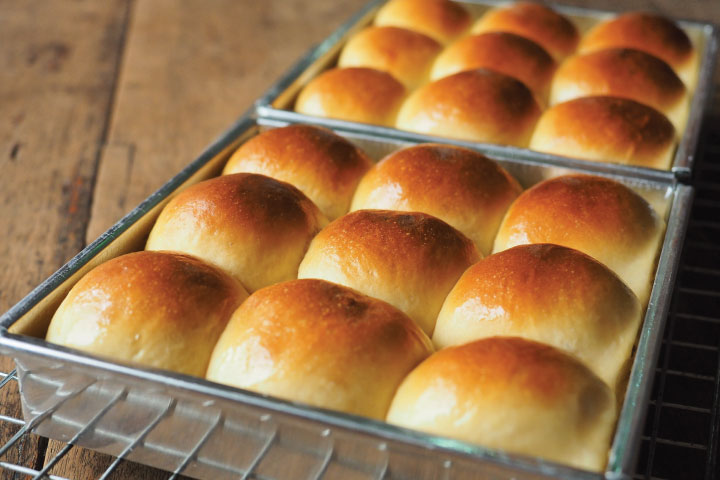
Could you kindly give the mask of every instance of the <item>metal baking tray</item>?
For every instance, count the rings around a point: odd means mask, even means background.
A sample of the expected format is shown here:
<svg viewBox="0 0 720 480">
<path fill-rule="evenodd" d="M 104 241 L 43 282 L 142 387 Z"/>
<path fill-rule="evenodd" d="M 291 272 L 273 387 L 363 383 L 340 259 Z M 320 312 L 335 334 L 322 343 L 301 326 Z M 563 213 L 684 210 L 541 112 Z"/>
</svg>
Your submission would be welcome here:
<svg viewBox="0 0 720 480">
<path fill-rule="evenodd" d="M 311 50 L 256 102 L 259 115 L 295 122 L 313 123 L 333 128 L 349 129 L 373 135 L 400 136 L 423 142 L 443 140 L 448 143 L 472 146 L 488 155 L 509 155 L 516 158 L 533 159 L 561 166 L 580 167 L 595 171 L 627 175 L 654 176 L 659 179 L 675 177 L 685 182 L 691 177 L 703 117 L 712 95 L 713 80 L 719 40 L 718 28 L 713 24 L 687 20 L 676 20 L 685 31 L 699 50 L 699 63 L 698 82 L 690 100 L 690 110 L 687 124 L 676 148 L 670 171 L 634 166 L 590 161 L 537 152 L 529 149 L 495 144 L 459 141 L 422 134 L 414 134 L 393 128 L 306 115 L 293 111 L 295 100 L 301 89 L 318 74 L 336 64 L 339 53 L 349 38 L 370 24 L 378 10 L 386 0 L 372 0 L 327 38 Z M 551 4 L 552 7 L 572 20 L 582 34 L 598 22 L 611 17 L 617 12 Z M 459 2 L 469 10 L 474 18 L 479 18 L 488 8 L 513 2 L 505 0 L 464 0 Z"/>
<path fill-rule="evenodd" d="M 283 121 L 259 118 L 250 112 L 241 119 L 187 167 L 67 263 L 0 318 L 0 353 L 15 357 L 24 413 L 29 429 L 38 434 L 197 478 L 271 478 L 414 479 L 448 478 L 589 479 L 603 475 L 397 427 L 379 421 L 293 403 L 172 372 L 120 363 L 45 342 L 43 338 L 52 314 L 72 286 L 90 269 L 113 257 L 141 248 L 162 207 L 183 188 L 218 174 L 232 151 L 261 130 L 286 125 Z M 616 177 L 649 199 L 667 222 L 652 292 L 635 351 L 635 355 L 604 478 L 622 478 L 633 472 L 658 352 L 692 200 L 692 188 L 673 181 Z M 526 187 L 560 172 L 555 166 L 499 154 L 494 157 Z M 356 132 L 337 130 L 376 158 L 416 142 L 374 137 Z"/>
</svg>

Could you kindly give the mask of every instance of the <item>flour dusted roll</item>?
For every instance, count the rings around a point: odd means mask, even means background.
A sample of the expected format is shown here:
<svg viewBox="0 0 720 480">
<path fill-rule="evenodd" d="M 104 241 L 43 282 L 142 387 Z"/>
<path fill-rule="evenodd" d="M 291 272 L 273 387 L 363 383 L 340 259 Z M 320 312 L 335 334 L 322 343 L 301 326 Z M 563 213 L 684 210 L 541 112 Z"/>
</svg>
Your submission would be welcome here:
<svg viewBox="0 0 720 480">
<path fill-rule="evenodd" d="M 603 177 L 587 175 L 567 175 L 544 181 L 523 192 L 509 209 L 502 223 L 494 244 L 494 252 L 499 252 L 517 245 L 537 243 L 552 243 L 580 250 L 604 264 L 616 273 L 635 293 L 643 306 L 647 304 L 654 274 L 656 258 L 665 226 L 663 221 L 647 202 L 631 189 L 620 183 Z"/>
<path fill-rule="evenodd" d="M 408 375 L 397 391 L 387 416 L 388 422 L 409 428 L 521 454 L 535 456 L 580 468 L 601 471 L 605 465 L 616 416 L 614 396 L 609 388 L 586 367 L 573 357 L 550 346 L 518 338 L 494 337 L 438 351 L 423 362 Z"/>
<path fill-rule="evenodd" d="M 416 321 L 427 334 L 431 334 L 443 300 L 463 271 L 480 258 L 472 241 L 446 223 L 432 216 L 416 212 L 401 212 L 382 210 L 359 210 L 339 218 L 322 230 L 313 240 L 299 268 L 298 278 L 318 278 L 354 288 L 363 293 L 385 301 L 398 308 Z"/>
<path fill-rule="evenodd" d="M 528 38 L 541 46 L 558 61 L 570 55 L 576 50 L 580 37 L 576 28 L 568 19 L 549 8 L 539 4 L 527 2 L 518 2 L 511 5 L 491 9 L 472 26 L 472 33 L 497 32 L 510 32 Z"/>
<path fill-rule="evenodd" d="M 338 62 L 338 67 L 368 67 L 387 72 L 404 84 L 408 89 L 412 89 L 427 81 L 430 68 L 435 58 L 440 52 L 442 48 L 440 43 L 424 34 L 403 28 L 388 26 L 383 27 L 371 26 L 352 36 L 341 52 Z"/>
<path fill-rule="evenodd" d="M 554 104 L 581 97 L 592 96 L 612 96 L 631 99 L 654 108 L 667 116 L 679 134 L 683 131 L 688 115 L 689 105 L 686 88 L 674 71 L 663 61 L 649 54 L 638 50 L 622 48 L 613 48 L 575 56 L 566 60 L 559 68 L 553 81 L 550 103 Z"/>
<path fill-rule="evenodd" d="M 397 387 L 409 371 L 432 352 L 432 346 L 428 338 L 415 323 L 399 310 L 382 301 L 361 294 L 351 289 L 321 280 L 307 279 L 281 283 L 256 291 L 234 314 L 213 352 L 207 376 L 211 380 L 317 406 L 383 420 Z"/>
<path fill-rule="evenodd" d="M 295 105 L 295 111 L 304 114 L 379 125 L 392 126 L 399 108 L 406 94 L 405 86 L 388 73 L 370 68 L 358 67 L 329 69 L 309 82 L 300 93 Z"/>
<path fill-rule="evenodd" d="M 194 255 L 225 270 L 237 279 L 251 292 L 268 285 L 297 277 L 297 269 L 311 239 L 327 222 L 317 207 L 301 192 L 290 184 L 257 174 L 241 173 L 214 178 L 194 185 L 171 200 L 161 213 L 149 236 L 146 250 L 172 250 Z"/>
<path fill-rule="evenodd" d="M 368 172 L 358 186 L 353 199 L 352 210 L 369 209 L 381 209 L 424 212 L 436 216 L 460 231 L 472 240 L 482 254 L 489 254 L 492 248 L 492 242 L 506 210 L 522 190 L 518 182 L 499 165 L 481 154 L 465 148 L 435 144 L 424 144 L 403 149 L 390 154 Z"/>
<path fill-rule="evenodd" d="M 580 44 L 579 51 L 583 53 L 610 48 L 621 47 L 632 48 L 644 51 L 661 59 L 673 68 L 689 89 L 693 89 L 697 83 L 698 65 L 699 58 L 696 50 L 687 34 L 671 20 L 665 17 L 648 12 L 628 12 L 606 21 L 600 23 L 585 35 Z"/>
<path fill-rule="evenodd" d="M 120 360 L 197 376 L 204 376 L 212 350 L 233 312 L 248 295 L 238 282 L 220 270 L 190 256 L 168 252 L 136 252 L 112 259 L 96 267 L 85 275 L 70 291 L 54 315 L 47 332 L 47 341 L 87 352 Z"/>
<path fill-rule="evenodd" d="M 375 26 L 397 26 L 420 32 L 431 37 L 444 44 L 448 43 L 462 34 L 470 27 L 471 19 L 469 12 L 458 3 L 446 0 L 391 0 L 380 9 L 375 18 Z"/>
<path fill-rule="evenodd" d="M 461 71 L 479 68 L 485 68 L 499 72 L 521 81 L 533 91 L 545 103 L 549 94 L 552 78 L 556 68 L 556 64 L 552 57 L 541 47 L 536 43 L 521 36 L 504 32 L 488 32 L 486 33 L 464 37 L 445 49 L 435 62 L 431 74 L 431 79 L 435 80 Z"/>
<path fill-rule="evenodd" d="M 345 139 L 324 128 L 307 125 L 292 125 L 285 127 L 268 130 L 247 141 L 232 156 L 224 168 L 223 175 L 245 172 L 262 174 L 294 185 L 313 201 L 329 219 L 335 219 L 348 211 L 353 193 L 362 176 L 373 164 L 372 160 L 360 149 Z"/>
<path fill-rule="evenodd" d="M 514 78 L 486 69 L 475 69 L 458 73 L 435 81 L 420 88 L 411 94 L 404 103 L 398 115 L 396 126 L 400 129 L 419 133 L 473 141 L 519 146 L 527 146 L 535 124 L 541 113 L 540 107 L 528 87 Z"/>
<path fill-rule="evenodd" d="M 666 170 L 670 168 L 676 142 L 675 128 L 665 116 L 653 108 L 628 99 L 604 96 L 579 98 L 558 104 L 545 111 L 538 122 L 529 145 L 531 149 L 548 153 L 597 161 L 625 164 Z"/>
<path fill-rule="evenodd" d="M 456 284 L 446 299 L 439 315 L 433 337 L 436 347 L 443 348 L 493 336 L 517 336 L 554 346 L 578 358 L 611 387 L 621 389 L 629 363 L 633 346 L 642 317 L 642 308 L 634 293 L 606 266 L 579 251 L 553 244 L 534 244 L 517 246 L 485 258 L 468 269 Z"/>
</svg>

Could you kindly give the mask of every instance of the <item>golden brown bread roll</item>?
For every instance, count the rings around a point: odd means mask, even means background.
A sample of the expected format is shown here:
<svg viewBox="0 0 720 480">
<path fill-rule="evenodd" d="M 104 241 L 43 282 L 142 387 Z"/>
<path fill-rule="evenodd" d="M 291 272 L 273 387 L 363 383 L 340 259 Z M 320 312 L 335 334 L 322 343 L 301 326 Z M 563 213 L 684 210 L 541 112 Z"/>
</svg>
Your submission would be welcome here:
<svg viewBox="0 0 720 480">
<path fill-rule="evenodd" d="M 398 308 L 419 324 L 428 335 L 432 333 L 438 312 L 445 297 L 464 270 L 480 258 L 472 241 L 446 223 L 430 215 L 414 212 L 407 213 L 381 210 L 360 210 L 346 215 L 332 222 L 314 238 L 299 268 L 298 278 L 318 278 L 354 288 L 363 293 L 385 301 Z"/>
<path fill-rule="evenodd" d="M 70 291 L 54 315 L 47 332 L 47 341 L 110 358 L 197 376 L 204 376 L 212 350 L 233 312 L 248 295 L 238 282 L 220 270 L 188 255 L 166 252 L 137 252 L 118 257 L 101 264 L 86 274 Z"/>
<path fill-rule="evenodd" d="M 480 252 L 485 255 L 490 253 L 495 235 L 506 210 L 522 190 L 518 182 L 498 164 L 479 153 L 465 148 L 435 144 L 424 144 L 403 149 L 390 154 L 369 171 L 363 178 L 354 195 L 351 210 L 380 209 L 423 212 L 437 217 L 457 229 L 472 240 Z"/>
<path fill-rule="evenodd" d="M 665 116 L 653 108 L 628 99 L 604 96 L 579 98 L 558 104 L 545 111 L 536 125 L 530 144 L 531 149 L 548 153 L 597 161 L 625 164 L 666 170 L 670 168 L 674 151 L 676 135 L 674 127 Z"/>
<path fill-rule="evenodd" d="M 324 128 L 307 125 L 292 125 L 285 127 L 268 130 L 247 141 L 232 156 L 224 168 L 223 175 L 245 172 L 262 174 L 294 185 L 316 204 L 325 215 L 331 220 L 347 213 L 355 188 L 364 174 L 373 164 L 372 160 L 360 149 L 342 137 Z"/>
<path fill-rule="evenodd" d="M 639 195 L 621 183 L 602 177 L 587 175 L 568 175 L 544 181 L 527 190 L 520 195 L 507 212 L 495 240 L 493 252 L 499 252 L 517 245 L 537 243 L 552 243 L 580 250 L 604 264 L 616 273 L 635 293 L 643 306 L 647 304 L 654 274 L 656 258 L 665 226 L 663 221 L 647 202 Z"/>
<path fill-rule="evenodd" d="M 433 336 L 435 347 L 440 348 L 467 343 L 478 339 L 496 336 L 517 336 L 554 346 L 578 358 L 610 386 L 618 391 L 622 389 L 621 382 L 625 379 L 633 346 L 641 320 L 642 308 L 633 292 L 606 266 L 579 251 L 552 244 L 519 245 L 485 258 L 468 269 L 453 288 L 443 304 Z"/>
<path fill-rule="evenodd" d="M 391 0 L 380 9 L 375 18 L 375 26 L 397 26 L 423 33 L 444 44 L 448 43 L 462 34 L 469 28 L 471 20 L 469 12 L 459 4 L 451 1 L 443 0 Z"/>
<path fill-rule="evenodd" d="M 411 94 L 404 103 L 398 115 L 396 126 L 400 129 L 419 133 L 473 141 L 519 146 L 527 146 L 535 124 L 541 113 L 540 108 L 531 91 L 521 82 L 508 76 L 486 69 L 476 69 L 458 73 L 435 81 L 420 88 Z"/>
<path fill-rule="evenodd" d="M 575 358 L 549 346 L 518 338 L 494 337 L 438 351 L 414 369 L 401 384 L 388 412 L 387 421 L 405 427 L 521 454 L 535 456 L 580 468 L 601 471 L 605 465 L 616 414 L 613 394 L 603 382 Z"/>
<path fill-rule="evenodd" d="M 151 232 L 146 246 L 146 250 L 169 250 L 187 253 L 220 267 L 236 278 L 251 292 L 268 285 L 297 277 L 297 269 L 311 239 L 327 222 L 324 216 L 304 194 L 290 184 L 257 174 L 239 173 L 215 178 L 193 185 L 172 199 L 162 211 Z"/>
<path fill-rule="evenodd" d="M 445 49 L 435 61 L 430 77 L 435 80 L 461 71 L 479 68 L 485 68 L 499 72 L 521 81 L 533 91 L 543 103 L 547 102 L 552 78 L 556 68 L 556 64 L 552 57 L 541 47 L 536 43 L 521 36 L 504 32 L 489 32 L 465 37 Z"/>
<path fill-rule="evenodd" d="M 583 53 L 610 48 L 619 47 L 633 48 L 639 50 L 644 51 L 661 59 L 671 66 L 689 89 L 693 89 L 697 81 L 698 59 L 697 52 L 687 34 L 671 20 L 662 16 L 647 12 L 628 12 L 606 21 L 598 24 L 584 36 L 579 47 L 579 52 Z"/>
<path fill-rule="evenodd" d="M 309 115 L 388 126 L 392 126 L 406 92 L 404 86 L 389 73 L 369 68 L 359 67 L 335 68 L 324 72 L 309 82 L 300 93 L 295 105 L 295 110 L 300 113 Z"/>
<path fill-rule="evenodd" d="M 440 52 L 442 48 L 441 44 L 424 34 L 403 28 L 388 26 L 381 27 L 371 26 L 352 36 L 341 52 L 338 62 L 338 67 L 368 67 L 387 72 L 391 74 L 409 89 L 413 89 L 427 81 L 430 68 L 434 59 Z"/>
<path fill-rule="evenodd" d="M 481 33 L 495 31 L 513 33 L 528 38 L 543 47 L 555 60 L 559 61 L 570 55 L 576 50 L 580 37 L 576 28 L 568 19 L 549 8 L 542 5 L 528 2 L 518 2 L 509 6 L 493 8 L 480 18 L 472 27 L 472 33 Z"/>
<path fill-rule="evenodd" d="M 552 84 L 550 104 L 554 104 L 585 96 L 612 96 L 631 99 L 652 107 L 664 114 L 673 124 L 679 134 L 683 131 L 688 114 L 689 105 L 685 86 L 670 67 L 663 61 L 649 54 L 638 50 L 617 48 L 602 50 L 569 58 L 559 68 Z"/>
<path fill-rule="evenodd" d="M 256 291 L 234 314 L 213 352 L 207 375 L 210 380 L 317 406 L 383 420 L 397 387 L 409 371 L 432 352 L 431 342 L 418 326 L 404 314 L 387 303 L 361 294 L 349 288 L 320 280 L 307 279 L 281 283 Z"/>
</svg>

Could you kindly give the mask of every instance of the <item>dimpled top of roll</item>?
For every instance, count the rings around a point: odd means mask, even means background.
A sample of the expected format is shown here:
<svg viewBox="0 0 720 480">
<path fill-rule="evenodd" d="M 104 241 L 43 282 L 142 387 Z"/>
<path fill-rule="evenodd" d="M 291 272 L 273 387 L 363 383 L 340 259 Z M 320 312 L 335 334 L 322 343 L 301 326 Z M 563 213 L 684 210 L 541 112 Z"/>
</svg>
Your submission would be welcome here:
<svg viewBox="0 0 720 480">
<path fill-rule="evenodd" d="M 346 67 L 327 70 L 309 82 L 300 93 L 295 105 L 295 110 L 303 114 L 379 125 L 392 126 L 399 108 L 406 93 L 404 86 L 389 73 L 370 68 L 358 67 Z"/>
<path fill-rule="evenodd" d="M 469 12 L 459 4 L 451 1 L 443 0 L 391 0 L 380 9 L 375 18 L 375 26 L 398 26 L 423 33 L 444 44 L 448 43 L 463 33 L 469 28 L 471 20 Z"/>
<path fill-rule="evenodd" d="M 520 195 L 507 212 L 495 240 L 494 253 L 518 245 L 536 243 L 552 243 L 580 250 L 604 264 L 616 273 L 635 293 L 643 306 L 647 303 L 654 272 L 655 262 L 665 225 L 649 204 L 639 195 L 623 184 L 603 177 L 587 175 L 566 175 L 541 182 Z"/>
<path fill-rule="evenodd" d="M 661 169 L 669 169 L 674 149 L 676 136 L 674 127 L 665 116 L 653 108 L 628 99 L 605 96 L 579 98 L 558 104 L 545 111 L 537 124 L 530 143 L 531 149 L 554 154 L 599 161 L 626 164 Z"/>
<path fill-rule="evenodd" d="M 552 78 L 556 68 L 556 64 L 552 57 L 541 47 L 536 43 L 521 36 L 504 32 L 488 32 L 462 38 L 444 50 L 442 54 L 435 61 L 431 74 L 433 80 L 465 70 L 477 68 L 486 68 L 512 77 L 522 82 L 537 94 L 545 103 L 548 97 Z"/>
<path fill-rule="evenodd" d="M 92 269 L 72 288 L 54 315 L 47 332 L 47 341 L 119 360 L 203 377 L 213 348 L 234 310 L 248 295 L 240 284 L 222 271 L 188 255 L 166 252 L 136 252 L 112 259 Z"/>
<path fill-rule="evenodd" d="M 649 53 L 665 61 L 677 72 L 690 88 L 694 85 L 693 77 L 697 73 L 690 71 L 696 69 L 696 53 L 691 41 L 686 33 L 670 19 L 650 12 L 627 12 L 597 25 L 583 37 L 578 50 L 583 53 L 610 48 L 621 47 L 632 48 Z"/>
<path fill-rule="evenodd" d="M 383 419 L 397 387 L 408 372 L 432 352 L 431 342 L 416 324 L 399 310 L 382 301 L 361 294 L 349 288 L 321 280 L 306 279 L 280 283 L 257 291 L 235 313 L 214 350 L 207 377 L 212 380 L 320 407 Z"/>
<path fill-rule="evenodd" d="M 327 221 L 315 205 L 301 192 L 290 184 L 261 175 L 246 173 L 240 173 L 214 178 L 189 187 L 171 200 L 161 213 L 149 236 L 146 250 L 172 250 L 192 254 L 227 271 L 251 291 L 273 283 L 296 278 L 298 266 L 311 239 Z"/>
<path fill-rule="evenodd" d="M 388 26 L 383 27 L 371 26 L 352 36 L 341 52 L 338 62 L 338 67 L 368 67 L 387 72 L 391 74 L 409 89 L 415 88 L 427 80 L 428 74 L 433 61 L 443 47 L 438 42 L 424 34 L 403 28 Z"/>
<path fill-rule="evenodd" d="M 539 457 L 580 468 L 601 471 L 605 465 L 616 414 L 614 397 L 610 389 L 586 367 L 573 357 L 547 345 L 512 337 L 493 337 L 438 351 L 413 370 L 400 385 L 386 418 L 390 423 L 510 452 Z"/>
<path fill-rule="evenodd" d="M 414 132 L 480 142 L 520 146 L 527 146 L 535 124 L 541 113 L 540 108 L 531 91 L 521 82 L 511 77 L 486 69 L 475 69 L 462 72 L 437 80 L 418 89 L 409 96 L 400 110 L 396 124 L 397 128 Z"/>
<path fill-rule="evenodd" d="M 622 388 L 632 349 L 642 317 L 642 308 L 633 292 L 606 266 L 577 250 L 550 244 L 519 245 L 485 258 L 468 269 L 453 288 L 444 303 L 433 336 L 433 342 L 439 348 L 466 343 L 477 339 L 501 335 L 517 336 L 554 346 L 579 358 L 612 388 Z"/>
<path fill-rule="evenodd" d="M 299 268 L 298 278 L 319 278 L 354 288 L 363 293 L 388 302 L 406 313 L 421 326 L 426 333 L 431 333 L 443 300 L 463 271 L 481 257 L 472 241 L 446 223 L 432 216 L 416 212 L 401 212 L 382 210 L 358 210 L 337 219 L 320 232 L 312 242 Z"/>
<path fill-rule="evenodd" d="M 576 50 L 580 37 L 576 28 L 568 19 L 545 6 L 528 2 L 518 2 L 509 6 L 491 9 L 472 26 L 472 33 L 480 33 L 492 31 L 499 31 L 513 33 L 527 38 L 539 44 L 558 61 L 570 55 Z"/>
<path fill-rule="evenodd" d="M 268 130 L 245 142 L 232 156 L 226 165 L 223 174 L 228 174 L 244 172 L 262 174 L 294 185 L 313 201 L 329 219 L 335 219 L 348 211 L 353 193 L 361 177 L 373 164 L 372 160 L 360 149 L 342 137 L 324 128 L 307 125 L 292 125 L 285 127 Z"/>
<path fill-rule="evenodd" d="M 522 190 L 518 182 L 498 164 L 479 153 L 465 148 L 435 144 L 424 144 L 399 150 L 386 157 L 369 171 L 362 179 L 353 199 L 352 210 L 367 209 L 383 209 L 424 212 L 440 218 L 473 240 L 481 253 L 489 254 L 492 248 L 492 242 L 506 210 Z"/>
</svg>

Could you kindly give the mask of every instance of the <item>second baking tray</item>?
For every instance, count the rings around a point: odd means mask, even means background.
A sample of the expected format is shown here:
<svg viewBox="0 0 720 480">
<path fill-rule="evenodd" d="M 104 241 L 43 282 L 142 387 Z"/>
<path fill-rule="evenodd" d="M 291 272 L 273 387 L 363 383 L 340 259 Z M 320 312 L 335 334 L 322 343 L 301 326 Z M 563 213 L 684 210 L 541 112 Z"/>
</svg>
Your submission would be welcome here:
<svg viewBox="0 0 720 480">
<path fill-rule="evenodd" d="M 52 314 L 72 286 L 91 268 L 109 259 L 141 248 L 162 207 L 183 188 L 219 173 L 233 149 L 260 131 L 287 124 L 278 120 L 258 119 L 251 114 L 246 116 L 186 168 L 0 318 L 0 352 L 16 358 L 24 414 L 29 429 L 35 433 L 198 478 L 368 478 L 428 479 L 445 478 L 590 479 L 602 475 L 459 441 L 400 428 L 382 422 L 280 400 L 177 373 L 119 363 L 45 342 L 43 338 Z M 621 478 L 632 474 L 658 352 L 692 197 L 692 188 L 672 182 L 614 177 L 644 195 L 666 219 L 667 226 L 649 304 L 639 336 L 629 382 L 610 451 L 605 478 Z M 527 188 L 547 176 L 559 174 L 557 167 L 496 154 L 495 158 Z M 414 142 L 381 138 L 338 130 L 377 159 Z"/>
<path fill-rule="evenodd" d="M 414 141 L 439 141 L 460 145 L 470 145 L 488 155 L 503 155 L 555 164 L 560 166 L 579 167 L 594 171 L 649 178 L 667 179 L 676 178 L 686 181 L 691 177 L 703 116 L 712 96 L 713 77 L 718 49 L 718 27 L 708 23 L 678 20 L 679 24 L 688 34 L 699 51 L 699 65 L 698 82 L 690 101 L 690 111 L 687 124 L 676 148 L 670 171 L 641 167 L 583 160 L 538 152 L 524 148 L 485 143 L 462 141 L 407 132 L 393 128 L 307 115 L 293 111 L 295 99 L 305 85 L 324 70 L 335 66 L 339 53 L 349 38 L 372 23 L 375 15 L 385 0 L 371 0 L 367 5 L 354 15 L 321 43 L 310 51 L 277 82 L 256 104 L 260 115 L 287 121 L 319 124 L 331 128 L 342 128 L 373 135 L 408 138 Z M 595 23 L 610 17 L 615 12 L 558 5 L 550 5 L 556 10 L 572 19 L 582 33 Z M 465 0 L 460 2 L 477 18 L 490 7 L 513 3 L 505 0 Z"/>
</svg>

